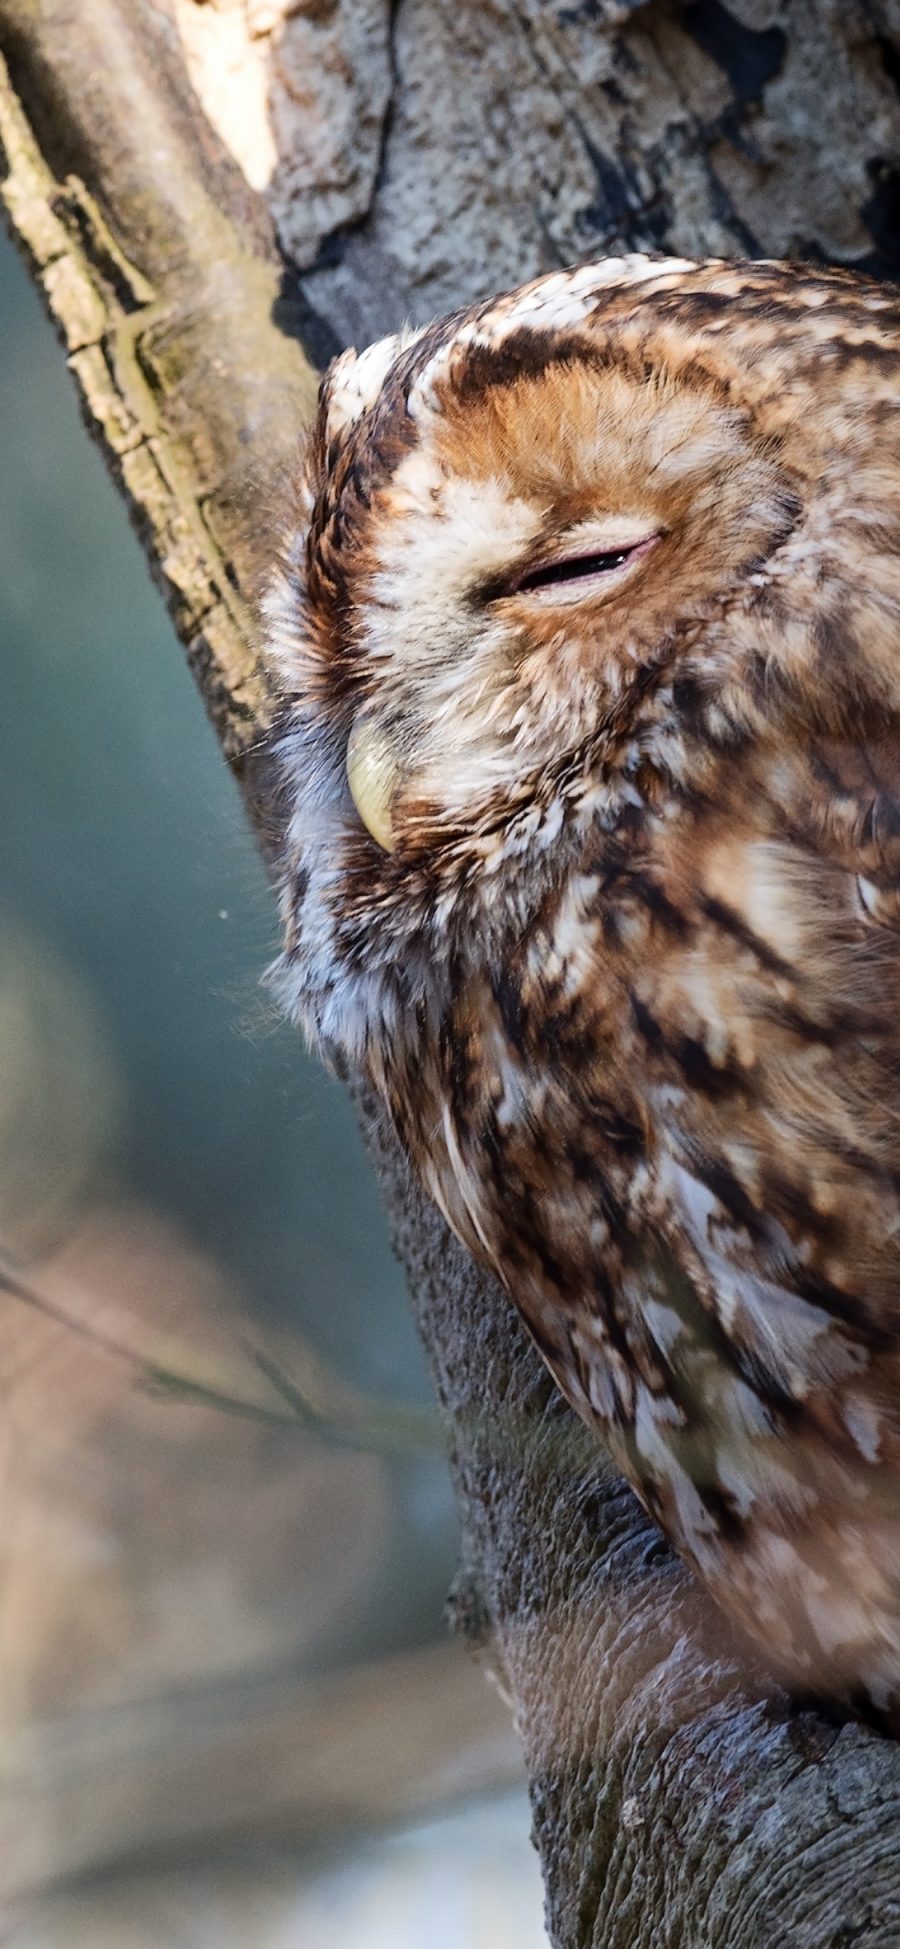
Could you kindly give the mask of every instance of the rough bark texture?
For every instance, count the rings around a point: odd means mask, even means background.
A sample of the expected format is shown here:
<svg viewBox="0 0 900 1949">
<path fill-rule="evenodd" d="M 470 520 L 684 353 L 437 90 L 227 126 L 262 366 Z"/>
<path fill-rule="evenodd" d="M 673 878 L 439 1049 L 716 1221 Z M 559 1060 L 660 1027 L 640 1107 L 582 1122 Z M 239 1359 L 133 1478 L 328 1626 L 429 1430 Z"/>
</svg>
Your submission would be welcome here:
<svg viewBox="0 0 900 1949">
<path fill-rule="evenodd" d="M 313 358 L 554 264 L 628 244 L 707 252 L 828 256 L 890 274 L 898 269 L 900 14 L 894 0 L 692 0 L 291 0 L 1 0 L 0 41 L 10 67 L 0 98 L 5 204 L 65 336 L 88 416 L 123 484 L 228 755 L 241 773 L 259 829 L 277 844 L 277 809 L 258 747 L 269 707 L 246 602 L 268 547 L 264 506 L 311 395 L 297 334 Z M 470 1554 L 453 1608 L 510 1695 L 525 1746 L 553 1941 L 568 1948 L 873 1949 L 900 1941 L 900 1755 L 894 1745 L 783 1698 L 754 1671 L 555 1395 L 501 1295 L 474 1272 L 415 1193 L 393 1148 L 374 1130 L 373 1146 L 447 1422 Z"/>
</svg>

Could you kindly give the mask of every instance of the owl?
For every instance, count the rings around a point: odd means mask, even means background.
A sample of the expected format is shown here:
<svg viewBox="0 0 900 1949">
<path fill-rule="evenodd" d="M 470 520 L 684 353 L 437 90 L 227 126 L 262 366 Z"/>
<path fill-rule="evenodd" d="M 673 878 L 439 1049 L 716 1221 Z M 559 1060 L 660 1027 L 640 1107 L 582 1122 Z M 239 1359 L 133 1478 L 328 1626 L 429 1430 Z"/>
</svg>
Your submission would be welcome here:
<svg viewBox="0 0 900 1949">
<path fill-rule="evenodd" d="M 336 1050 L 370 1081 L 428 1193 L 473 1256 L 500 1278 L 567 1399 L 604 1441 L 648 1510 L 726 1612 L 792 1684 L 865 1708 L 900 1729 L 900 297 L 854 275 L 793 267 L 627 255 L 558 274 L 338 359 L 325 377 L 267 607 L 268 648 L 283 700 L 279 746 L 286 806 L 280 992 L 315 1044 Z"/>
</svg>

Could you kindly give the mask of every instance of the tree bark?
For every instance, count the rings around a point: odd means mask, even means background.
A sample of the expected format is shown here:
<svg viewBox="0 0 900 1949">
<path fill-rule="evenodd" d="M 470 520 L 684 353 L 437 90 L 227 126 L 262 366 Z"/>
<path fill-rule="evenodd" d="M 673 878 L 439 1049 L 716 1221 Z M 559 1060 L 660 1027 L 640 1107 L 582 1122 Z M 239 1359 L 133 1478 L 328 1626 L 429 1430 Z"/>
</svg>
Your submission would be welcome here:
<svg viewBox="0 0 900 1949">
<path fill-rule="evenodd" d="M 880 0 L 692 0 L 252 0 L 0 0 L 2 197 L 65 341 L 89 422 L 123 488 L 195 674 L 266 849 L 278 853 L 279 807 L 266 746 L 271 700 L 256 646 L 252 600 L 272 547 L 278 487 L 313 392 L 312 359 L 559 263 L 627 247 L 833 259 L 894 276 L 900 267 L 900 8 Z M 468 1548 L 452 1611 L 507 1691 L 524 1741 L 552 1942 L 570 1949 L 874 1948 L 900 1942 L 900 1755 L 895 1744 L 785 1697 L 752 1666 L 555 1393 L 501 1293 L 473 1269 L 415 1190 L 394 1147 L 360 1100 L 446 1421 Z"/>
</svg>

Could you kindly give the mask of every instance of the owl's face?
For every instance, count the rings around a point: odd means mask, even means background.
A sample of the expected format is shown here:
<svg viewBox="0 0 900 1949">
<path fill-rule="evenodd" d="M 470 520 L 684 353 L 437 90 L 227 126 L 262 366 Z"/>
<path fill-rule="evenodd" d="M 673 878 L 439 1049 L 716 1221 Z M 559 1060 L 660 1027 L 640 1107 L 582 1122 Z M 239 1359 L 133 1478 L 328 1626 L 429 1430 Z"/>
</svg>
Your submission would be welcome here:
<svg viewBox="0 0 900 1949">
<path fill-rule="evenodd" d="M 408 987 L 417 955 L 433 972 L 436 947 L 424 940 L 437 915 L 444 926 L 457 898 L 483 900 L 482 924 L 496 921 L 497 875 L 528 854 L 529 885 L 539 895 L 541 847 L 559 861 L 561 834 L 636 789 L 646 752 L 667 745 L 669 765 L 684 763 L 678 694 L 694 678 L 728 730 L 752 696 L 746 668 L 763 660 L 787 678 L 810 660 L 809 578 L 828 581 L 836 510 L 816 529 L 810 484 L 827 485 L 830 455 L 813 408 L 823 363 L 842 346 L 852 280 L 808 278 L 775 266 L 740 267 L 632 258 L 543 279 L 508 298 L 338 360 L 326 377 L 299 487 L 299 516 L 269 608 L 272 642 L 289 704 L 288 771 L 295 803 L 287 893 L 289 962 L 303 936 L 307 1019 L 348 1044 L 355 1040 L 332 999 L 403 959 Z"/>
<path fill-rule="evenodd" d="M 540 370 L 526 352 L 475 395 L 447 379 L 407 403 L 421 434 L 376 494 L 358 558 L 348 566 L 345 656 L 352 669 L 351 783 L 360 813 L 384 848 L 440 847 L 443 834 L 471 829 L 540 772 L 606 725 L 627 726 L 636 689 L 667 662 L 676 629 L 698 621 L 769 548 L 784 519 L 778 465 L 743 413 L 710 381 L 685 396 L 663 370 L 648 377 L 585 336 L 550 349 L 539 346 Z"/>
</svg>

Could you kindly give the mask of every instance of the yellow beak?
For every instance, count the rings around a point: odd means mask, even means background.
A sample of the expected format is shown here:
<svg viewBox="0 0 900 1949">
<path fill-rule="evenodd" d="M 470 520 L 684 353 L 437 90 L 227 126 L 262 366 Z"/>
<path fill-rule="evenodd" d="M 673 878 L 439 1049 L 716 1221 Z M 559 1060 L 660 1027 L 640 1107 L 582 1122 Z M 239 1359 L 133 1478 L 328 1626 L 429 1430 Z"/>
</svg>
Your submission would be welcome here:
<svg viewBox="0 0 900 1949">
<path fill-rule="evenodd" d="M 383 850 L 393 852 L 396 846 L 392 827 L 391 810 L 399 769 L 389 739 L 365 717 L 354 722 L 348 745 L 346 765 L 348 782 L 352 798 L 363 825 Z"/>
</svg>

